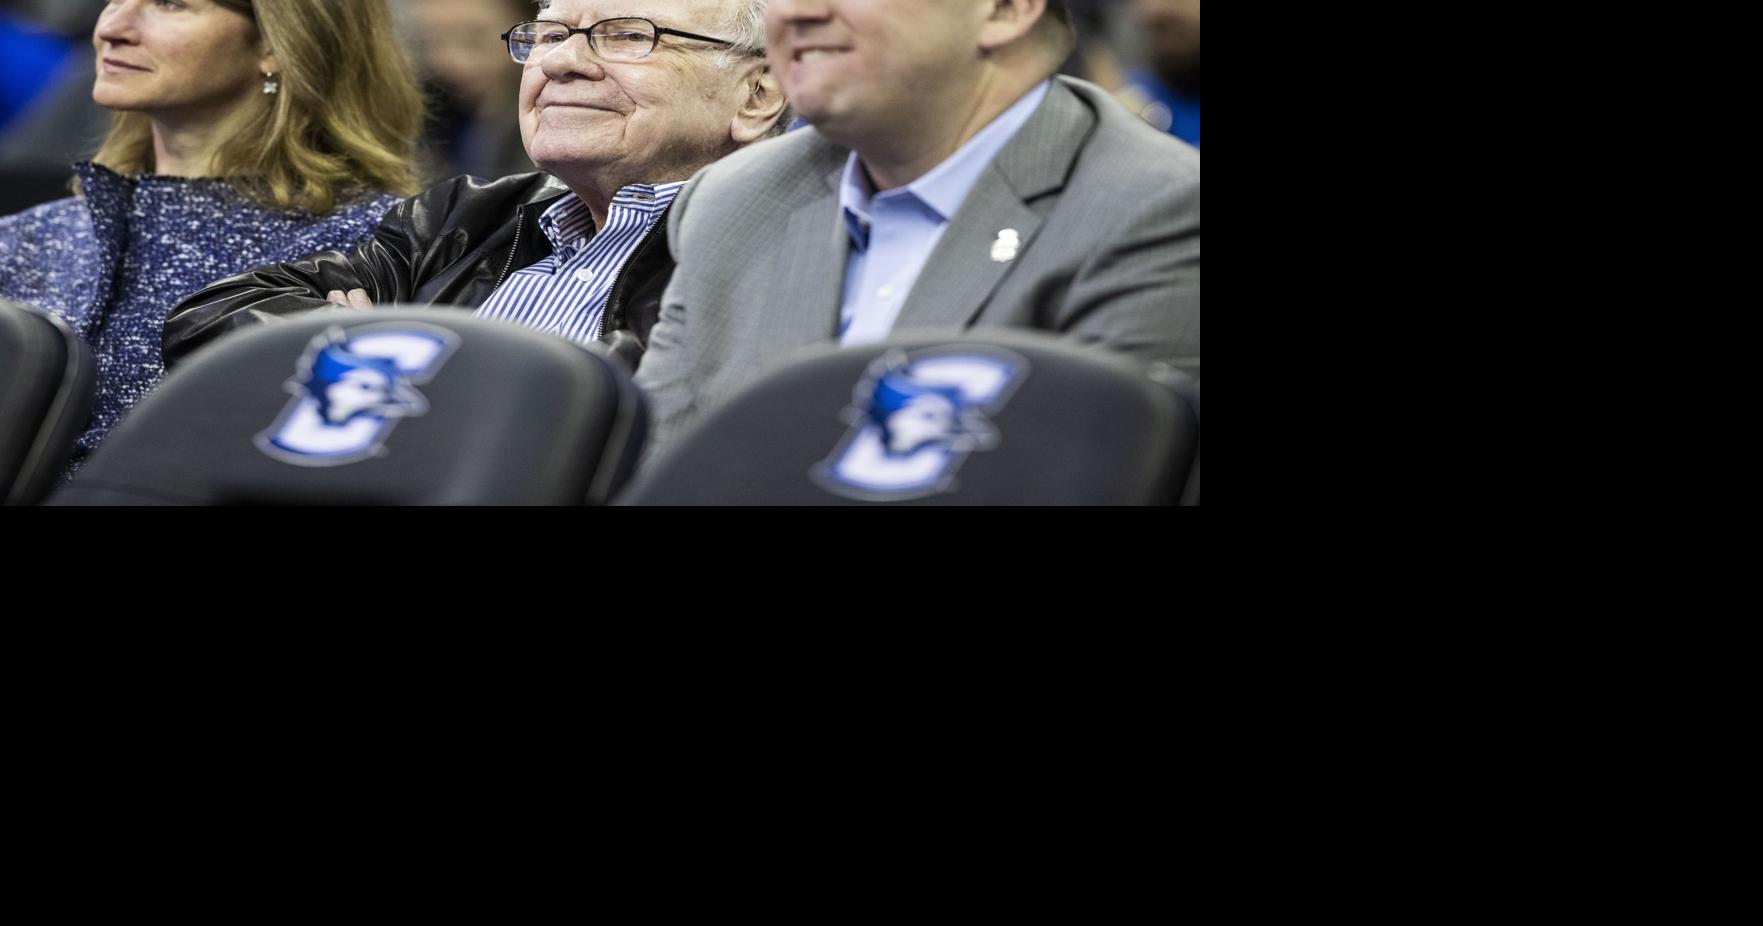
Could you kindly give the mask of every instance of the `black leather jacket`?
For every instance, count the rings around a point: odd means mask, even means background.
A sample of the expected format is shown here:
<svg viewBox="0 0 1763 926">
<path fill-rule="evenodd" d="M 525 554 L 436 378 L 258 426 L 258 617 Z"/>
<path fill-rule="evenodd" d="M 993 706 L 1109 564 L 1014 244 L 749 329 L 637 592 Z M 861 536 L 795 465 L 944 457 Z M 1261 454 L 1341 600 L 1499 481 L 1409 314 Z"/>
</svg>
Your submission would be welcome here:
<svg viewBox="0 0 1763 926">
<path fill-rule="evenodd" d="M 402 304 L 480 306 L 510 273 L 550 256 L 552 244 L 539 228 L 538 219 L 567 189 L 546 174 L 534 173 L 487 181 L 465 176 L 446 181 L 396 205 L 386 215 L 371 240 L 351 253 L 327 252 L 283 264 L 265 266 L 213 284 L 184 300 L 167 316 L 162 349 L 169 368 L 201 346 L 230 331 L 302 311 L 330 307 L 324 297 L 332 290 L 364 289 L 377 305 Z M 631 331 L 643 346 L 659 312 L 660 299 L 673 271 L 664 215 L 620 270 L 608 300 L 601 341 L 612 341 L 614 331 Z"/>
</svg>

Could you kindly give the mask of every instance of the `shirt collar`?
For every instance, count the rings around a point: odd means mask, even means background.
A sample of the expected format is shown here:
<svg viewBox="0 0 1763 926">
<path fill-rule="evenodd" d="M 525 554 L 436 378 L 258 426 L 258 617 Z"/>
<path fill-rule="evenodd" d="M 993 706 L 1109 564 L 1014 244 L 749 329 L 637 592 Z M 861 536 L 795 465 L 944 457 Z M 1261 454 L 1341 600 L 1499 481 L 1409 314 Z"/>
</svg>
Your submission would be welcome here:
<svg viewBox="0 0 1763 926">
<path fill-rule="evenodd" d="M 592 214 L 585 202 L 572 192 L 561 197 L 539 217 L 539 226 L 556 251 L 567 256 L 584 246 L 595 230 Z M 625 213 L 641 216 L 651 223 L 665 211 L 688 181 L 678 181 L 661 184 L 632 184 L 624 187 L 614 196 L 611 206 L 614 216 Z"/>
<path fill-rule="evenodd" d="M 654 214 L 664 211 L 688 181 L 684 180 L 661 184 L 633 184 L 625 187 L 614 197 L 613 204 L 614 208 L 628 208 L 636 211 Z"/>
<path fill-rule="evenodd" d="M 947 222 L 953 217 L 986 168 L 1029 120 L 1051 90 L 1049 79 L 1036 86 L 979 132 L 956 152 L 923 176 L 903 188 L 882 193 L 879 197 L 914 196 Z M 872 202 L 877 196 L 856 152 L 852 152 L 847 161 L 840 187 L 840 205 L 855 246 L 860 250 L 866 249 Z"/>
</svg>

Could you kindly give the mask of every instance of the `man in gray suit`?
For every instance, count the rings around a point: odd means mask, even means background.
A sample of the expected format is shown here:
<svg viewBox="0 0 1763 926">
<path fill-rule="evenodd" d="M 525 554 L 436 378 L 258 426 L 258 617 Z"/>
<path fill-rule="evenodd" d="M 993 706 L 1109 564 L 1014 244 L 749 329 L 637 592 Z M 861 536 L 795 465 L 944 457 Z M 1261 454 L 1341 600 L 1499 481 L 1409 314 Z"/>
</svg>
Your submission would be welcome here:
<svg viewBox="0 0 1763 926">
<path fill-rule="evenodd" d="M 657 444 L 666 445 L 702 416 L 804 346 L 868 343 L 903 329 L 1030 328 L 1051 331 L 1148 360 L 1168 360 L 1198 377 L 1200 260 L 1198 151 L 1150 128 L 1094 85 L 1051 76 L 1072 47 L 1072 31 L 1063 0 L 771 0 L 767 14 L 768 52 L 789 97 L 812 127 L 756 146 L 702 170 L 675 202 L 669 233 L 677 265 L 636 380 L 650 395 Z"/>
</svg>

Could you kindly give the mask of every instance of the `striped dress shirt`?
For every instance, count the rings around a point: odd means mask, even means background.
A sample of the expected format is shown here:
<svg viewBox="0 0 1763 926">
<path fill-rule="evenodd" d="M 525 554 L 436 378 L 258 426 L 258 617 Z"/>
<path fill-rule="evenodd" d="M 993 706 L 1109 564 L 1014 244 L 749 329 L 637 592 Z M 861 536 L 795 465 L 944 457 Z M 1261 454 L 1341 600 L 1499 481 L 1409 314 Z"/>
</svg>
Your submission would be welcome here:
<svg viewBox="0 0 1763 926">
<path fill-rule="evenodd" d="M 624 264 L 663 215 L 686 181 L 655 185 L 634 184 L 621 189 L 611 203 L 606 228 L 596 233 L 590 208 L 573 193 L 564 196 L 540 217 L 539 226 L 553 246 L 553 255 L 511 274 L 476 312 L 476 317 L 515 321 L 583 344 L 597 340 L 609 296 Z"/>
</svg>

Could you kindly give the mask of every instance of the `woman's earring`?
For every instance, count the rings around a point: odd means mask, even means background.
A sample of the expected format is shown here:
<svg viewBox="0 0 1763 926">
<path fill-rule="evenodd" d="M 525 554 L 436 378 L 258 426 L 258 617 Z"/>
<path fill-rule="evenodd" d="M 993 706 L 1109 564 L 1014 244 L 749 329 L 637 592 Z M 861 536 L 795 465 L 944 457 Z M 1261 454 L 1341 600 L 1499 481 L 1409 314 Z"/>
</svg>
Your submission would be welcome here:
<svg viewBox="0 0 1763 926">
<path fill-rule="evenodd" d="M 279 91 L 279 76 L 274 73 L 263 73 L 264 83 L 261 91 L 265 95 L 276 95 Z"/>
</svg>

